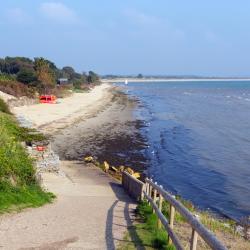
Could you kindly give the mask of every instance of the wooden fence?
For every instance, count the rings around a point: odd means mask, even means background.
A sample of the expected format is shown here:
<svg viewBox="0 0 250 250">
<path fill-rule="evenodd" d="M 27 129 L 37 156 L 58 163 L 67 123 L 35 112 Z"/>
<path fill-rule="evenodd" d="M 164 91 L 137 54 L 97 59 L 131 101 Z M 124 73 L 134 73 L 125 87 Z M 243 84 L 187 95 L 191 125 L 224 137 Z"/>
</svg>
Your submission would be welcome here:
<svg viewBox="0 0 250 250">
<path fill-rule="evenodd" d="M 137 201 L 139 198 L 139 193 L 141 194 L 140 199 L 146 199 L 152 207 L 154 212 L 158 218 L 158 228 L 164 227 L 168 234 L 168 243 L 171 244 L 171 243 L 175 246 L 177 250 L 182 250 L 184 249 L 180 241 L 174 231 L 174 225 L 175 211 L 177 210 L 185 219 L 192 229 L 192 232 L 190 244 L 190 250 L 196 250 L 197 246 L 198 236 L 200 236 L 208 245 L 211 249 L 216 250 L 226 250 L 227 248 L 216 238 L 214 234 L 205 227 L 194 215 L 177 200 L 169 193 L 160 186 L 153 182 L 152 180 L 146 179 L 144 183 L 136 179 L 127 173 L 122 176 L 126 179 L 122 182 L 124 187 L 132 197 L 136 197 Z M 169 218 L 167 219 L 162 212 L 162 205 L 164 200 L 169 203 Z M 135 191 L 132 187 L 136 187 Z M 137 187 L 140 186 L 140 189 Z M 126 186 L 125 188 L 124 183 Z"/>
<path fill-rule="evenodd" d="M 138 201 L 142 199 L 143 195 L 144 187 L 145 189 L 145 184 L 139 180 L 135 178 L 128 173 L 124 171 L 122 175 L 122 183 L 123 187 L 129 194 L 132 197 Z"/>
</svg>

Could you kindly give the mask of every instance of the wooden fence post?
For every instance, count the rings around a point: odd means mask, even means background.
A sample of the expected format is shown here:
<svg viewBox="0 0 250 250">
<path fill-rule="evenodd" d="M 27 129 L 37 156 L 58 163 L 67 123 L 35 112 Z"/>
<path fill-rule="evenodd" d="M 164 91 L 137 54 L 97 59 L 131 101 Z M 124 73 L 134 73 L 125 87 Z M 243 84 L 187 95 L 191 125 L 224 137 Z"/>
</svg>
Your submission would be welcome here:
<svg viewBox="0 0 250 250">
<path fill-rule="evenodd" d="M 162 210 L 163 198 L 161 194 L 159 194 L 159 202 L 158 206 L 160 213 Z M 162 226 L 162 224 L 158 216 L 157 225 L 157 226 L 159 230 Z"/>
<path fill-rule="evenodd" d="M 196 250 L 197 248 L 198 233 L 193 229 L 192 228 L 192 232 L 191 241 L 190 250 Z"/>
<path fill-rule="evenodd" d="M 175 207 L 170 204 L 170 213 L 169 218 L 170 216 L 169 220 L 169 224 L 171 229 L 173 229 L 174 225 L 175 210 Z M 170 237 L 168 235 L 168 244 L 172 244 L 172 241 Z"/>
<path fill-rule="evenodd" d="M 153 201 L 156 205 L 156 201 L 157 191 L 155 188 L 153 191 Z M 153 213 L 155 213 L 155 210 L 153 208 Z"/>
</svg>

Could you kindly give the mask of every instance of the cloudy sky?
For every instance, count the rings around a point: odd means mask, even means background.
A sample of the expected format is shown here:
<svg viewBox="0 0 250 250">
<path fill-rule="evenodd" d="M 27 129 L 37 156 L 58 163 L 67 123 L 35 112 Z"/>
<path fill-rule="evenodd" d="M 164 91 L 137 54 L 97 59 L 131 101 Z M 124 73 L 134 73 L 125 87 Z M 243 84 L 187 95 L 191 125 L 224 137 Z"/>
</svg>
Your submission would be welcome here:
<svg viewBox="0 0 250 250">
<path fill-rule="evenodd" d="M 250 0 L 211 0 L 207 1 L 193 0 L 101 0 L 66 0 L 62 1 L 22 0 L 1 1 L 0 16 L 0 57 L 11 56 L 25 56 L 29 57 L 42 56 L 54 61 L 60 67 L 67 65 L 72 65 L 79 71 L 85 71 L 92 69 L 102 74 L 135 74 L 139 73 L 148 74 L 191 75 L 250 76 Z"/>
</svg>

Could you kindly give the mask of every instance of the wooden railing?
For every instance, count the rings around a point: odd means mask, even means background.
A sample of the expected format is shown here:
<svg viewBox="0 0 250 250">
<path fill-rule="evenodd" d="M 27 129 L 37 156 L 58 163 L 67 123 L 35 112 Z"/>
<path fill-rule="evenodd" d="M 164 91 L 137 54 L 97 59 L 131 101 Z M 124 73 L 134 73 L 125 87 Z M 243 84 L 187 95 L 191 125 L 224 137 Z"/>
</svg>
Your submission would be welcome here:
<svg viewBox="0 0 250 250">
<path fill-rule="evenodd" d="M 147 200 L 153 208 L 154 212 L 158 218 L 158 224 L 159 229 L 163 224 L 168 234 L 168 243 L 171 244 L 172 242 L 176 249 L 180 250 L 184 249 L 180 241 L 175 233 L 173 229 L 174 227 L 175 209 L 184 217 L 188 224 L 192 227 L 192 231 L 190 247 L 191 250 L 197 250 L 197 245 L 198 235 L 206 242 L 211 249 L 216 250 L 226 250 L 227 248 L 216 238 L 214 234 L 210 231 L 186 208 L 177 200 L 169 193 L 160 186 L 153 182 L 152 180 L 146 179 L 146 187 L 143 193 L 143 198 Z M 162 211 L 162 207 L 163 199 L 169 203 L 169 216 L 168 220 L 163 214 Z"/>
<path fill-rule="evenodd" d="M 135 178 L 125 171 L 122 174 L 122 183 L 123 187 L 128 193 L 128 194 L 136 200 L 138 201 L 141 200 L 145 186 L 145 183 Z"/>
</svg>

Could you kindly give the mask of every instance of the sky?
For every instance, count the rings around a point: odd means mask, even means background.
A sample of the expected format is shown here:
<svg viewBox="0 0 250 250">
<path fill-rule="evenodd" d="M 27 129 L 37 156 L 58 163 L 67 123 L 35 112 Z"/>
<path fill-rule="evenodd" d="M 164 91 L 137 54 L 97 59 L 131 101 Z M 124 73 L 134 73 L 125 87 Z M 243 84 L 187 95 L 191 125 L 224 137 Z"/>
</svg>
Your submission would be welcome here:
<svg viewBox="0 0 250 250">
<path fill-rule="evenodd" d="M 9 0 L 1 1 L 0 14 L 0 57 L 11 56 L 25 56 L 31 58 L 41 56 L 53 61 L 60 67 L 71 64 L 78 72 L 93 70 L 101 74 L 137 74 L 141 73 L 145 75 L 189 75 L 212 76 L 250 76 L 250 0 L 211 0 L 207 1 L 195 0 L 86 0 L 63 0 L 55 1 L 33 0 Z"/>
</svg>

